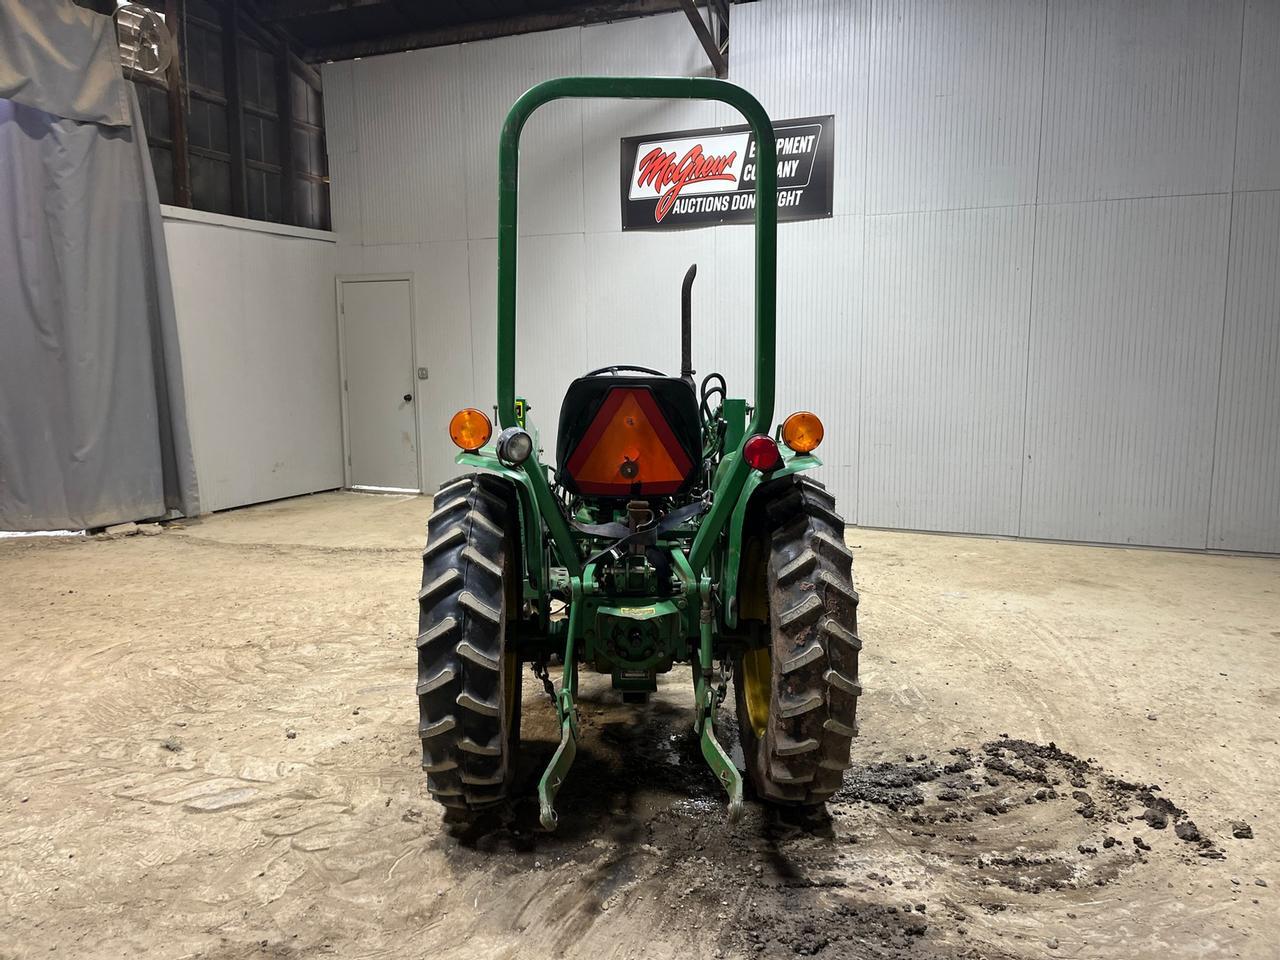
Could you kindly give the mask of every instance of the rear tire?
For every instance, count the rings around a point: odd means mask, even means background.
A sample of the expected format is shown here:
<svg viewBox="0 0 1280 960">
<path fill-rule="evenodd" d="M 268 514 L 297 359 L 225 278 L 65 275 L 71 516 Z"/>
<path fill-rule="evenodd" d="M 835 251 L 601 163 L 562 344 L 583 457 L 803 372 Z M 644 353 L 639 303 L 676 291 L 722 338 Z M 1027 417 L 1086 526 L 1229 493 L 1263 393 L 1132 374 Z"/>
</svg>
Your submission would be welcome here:
<svg viewBox="0 0 1280 960">
<path fill-rule="evenodd" d="M 518 517 L 513 488 L 498 477 L 474 473 L 444 483 L 435 496 L 428 528 L 419 601 L 418 672 L 419 729 L 428 789 L 436 800 L 462 817 L 505 800 L 509 792 L 519 740 L 521 669 L 514 645 L 508 645 L 507 626 L 518 610 L 520 574 L 515 531 Z"/>
<path fill-rule="evenodd" d="M 767 597 L 769 644 L 739 656 L 735 662 L 734 683 L 740 734 L 749 777 L 759 798 L 778 804 L 807 806 L 824 803 L 841 785 L 844 771 L 849 767 L 851 739 L 856 735 L 856 704 L 861 691 L 858 676 L 857 594 L 852 583 L 852 556 L 843 540 L 844 522 L 835 511 L 835 499 L 815 480 L 791 476 L 772 482 L 758 493 L 763 499 L 754 530 L 762 555 L 755 571 L 745 570 Z M 745 580 L 744 591 L 754 588 Z"/>
</svg>

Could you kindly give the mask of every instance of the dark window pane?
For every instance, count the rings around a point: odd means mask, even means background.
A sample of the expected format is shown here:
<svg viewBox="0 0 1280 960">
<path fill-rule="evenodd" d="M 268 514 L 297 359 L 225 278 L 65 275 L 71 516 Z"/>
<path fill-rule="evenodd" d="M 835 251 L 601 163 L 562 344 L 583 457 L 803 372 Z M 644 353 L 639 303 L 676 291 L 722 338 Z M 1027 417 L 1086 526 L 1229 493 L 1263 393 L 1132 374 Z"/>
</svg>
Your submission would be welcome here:
<svg viewBox="0 0 1280 960">
<path fill-rule="evenodd" d="M 247 213 L 250 218 L 260 220 L 265 219 L 264 172 L 258 169 L 248 167 L 246 171 Z"/>
<path fill-rule="evenodd" d="M 229 140 L 227 114 L 227 107 L 216 104 L 209 104 L 208 109 L 210 148 L 225 153 L 229 153 Z"/>
<path fill-rule="evenodd" d="M 241 94 L 245 101 L 251 103 L 258 103 L 258 99 L 256 87 L 256 76 L 253 63 L 253 54 L 254 48 L 246 41 L 240 40 L 239 59 Z"/>
<path fill-rule="evenodd" d="M 171 139 L 169 110 L 167 89 L 162 89 L 147 85 L 146 90 L 146 98 L 148 103 L 146 123 L 146 129 L 149 137 L 162 139 L 167 141 Z"/>
<path fill-rule="evenodd" d="M 307 120 L 308 98 L 309 86 L 297 73 L 290 71 L 291 108 L 293 119 L 298 120 Z"/>
<path fill-rule="evenodd" d="M 318 126 L 323 126 L 323 111 L 322 96 L 320 92 L 313 89 L 308 86 L 308 103 L 307 120 L 312 124 Z"/>
<path fill-rule="evenodd" d="M 262 134 L 261 121 L 257 116 L 245 112 L 243 118 L 244 145 L 246 159 L 263 161 Z"/>
<path fill-rule="evenodd" d="M 297 173 L 310 173 L 309 150 L 307 132 L 303 127 L 293 126 L 291 132 L 291 140 L 294 168 Z"/>
<path fill-rule="evenodd" d="M 230 192 L 230 168 L 228 163 L 192 155 L 190 159 L 190 166 L 193 204 L 195 208 L 214 212 L 231 213 Z"/>
<path fill-rule="evenodd" d="M 132 81 L 139 103 L 139 109 L 144 125 L 149 137 L 152 124 L 149 117 L 149 101 L 146 95 L 145 85 L 136 81 Z"/>
<path fill-rule="evenodd" d="M 295 168 L 298 172 L 318 177 L 325 174 L 325 161 L 322 138 L 318 132 L 308 128 L 295 126 L 293 130 L 292 142 Z"/>
<path fill-rule="evenodd" d="M 211 105 L 207 102 L 192 96 L 190 103 L 190 112 L 188 118 L 188 136 L 190 144 L 197 147 L 212 149 L 210 130 L 210 115 Z"/>
<path fill-rule="evenodd" d="M 275 75 L 275 61 L 272 55 L 263 50 L 258 50 L 255 61 L 257 76 L 257 87 L 259 94 L 259 104 L 273 113 L 277 111 L 277 96 L 278 92 Z"/>
<path fill-rule="evenodd" d="M 209 43 L 204 51 L 206 85 L 210 90 L 220 94 L 226 94 L 226 85 L 221 37 L 219 33 L 208 32 Z"/>
<path fill-rule="evenodd" d="M 224 153 L 229 152 L 226 113 L 226 108 L 219 104 L 208 102 L 193 96 L 190 101 L 191 107 L 188 136 L 192 145 Z"/>
<path fill-rule="evenodd" d="M 249 167 L 247 171 L 247 200 L 249 218 L 277 222 L 281 221 L 281 178 L 278 174 Z"/>
<path fill-rule="evenodd" d="M 279 156 L 278 125 L 274 120 L 268 119 L 246 112 L 244 118 L 245 151 L 247 159 L 269 164 L 278 165 L 280 161 Z"/>
<path fill-rule="evenodd" d="M 149 151 L 154 173 L 160 203 L 173 204 L 173 171 L 172 154 L 168 149 L 152 146 Z"/>
<path fill-rule="evenodd" d="M 277 173 L 264 173 L 264 181 L 266 214 L 265 219 L 279 223 L 282 219 L 282 177 Z"/>
<path fill-rule="evenodd" d="M 292 186 L 295 220 L 298 226 L 314 226 L 314 213 L 311 207 L 313 200 L 309 182 L 301 179 L 294 179 Z"/>
<path fill-rule="evenodd" d="M 220 13 L 217 7 L 208 0 L 186 0 L 185 5 L 186 11 L 189 16 L 196 16 L 215 23 L 219 23 Z"/>
<path fill-rule="evenodd" d="M 240 39 L 240 68 L 243 99 L 248 102 L 274 113 L 276 109 L 276 89 L 274 75 L 274 60 L 267 51 L 248 40 Z"/>
<path fill-rule="evenodd" d="M 187 48 L 182 56 L 184 68 L 187 72 L 188 82 L 192 85 L 223 94 L 225 85 L 223 77 L 221 35 L 218 31 L 210 30 L 199 24 L 188 21 L 186 38 Z"/>
<path fill-rule="evenodd" d="M 279 125 L 275 120 L 261 119 L 262 155 L 261 159 L 265 162 L 278 165 L 280 161 Z"/>
<path fill-rule="evenodd" d="M 134 82 L 135 92 L 137 96 L 144 129 L 149 141 L 168 141 L 170 137 L 167 91 L 143 82 Z"/>
</svg>

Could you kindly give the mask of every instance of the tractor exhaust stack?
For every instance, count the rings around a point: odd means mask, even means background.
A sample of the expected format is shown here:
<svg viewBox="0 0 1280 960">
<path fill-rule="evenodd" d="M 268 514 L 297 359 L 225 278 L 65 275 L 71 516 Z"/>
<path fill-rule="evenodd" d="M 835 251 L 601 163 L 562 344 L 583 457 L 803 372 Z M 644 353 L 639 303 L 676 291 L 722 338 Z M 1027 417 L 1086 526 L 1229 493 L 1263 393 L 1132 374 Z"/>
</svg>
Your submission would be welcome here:
<svg viewBox="0 0 1280 960">
<path fill-rule="evenodd" d="M 695 262 L 689 267 L 682 282 L 681 297 L 682 346 L 681 377 L 692 384 L 695 371 L 692 367 L 691 323 L 691 293 L 693 282 L 696 276 L 697 266 Z"/>
</svg>

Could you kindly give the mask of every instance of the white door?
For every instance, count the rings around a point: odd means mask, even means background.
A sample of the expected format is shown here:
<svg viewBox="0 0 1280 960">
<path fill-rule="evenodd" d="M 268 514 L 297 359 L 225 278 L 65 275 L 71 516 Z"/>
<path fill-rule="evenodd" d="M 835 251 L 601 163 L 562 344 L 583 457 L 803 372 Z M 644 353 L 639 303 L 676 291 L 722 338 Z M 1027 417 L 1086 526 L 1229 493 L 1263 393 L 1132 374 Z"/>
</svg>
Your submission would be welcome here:
<svg viewBox="0 0 1280 960">
<path fill-rule="evenodd" d="M 415 403 L 415 372 L 412 345 L 410 283 L 404 279 L 390 280 L 343 280 L 340 285 L 340 315 L 342 320 L 350 477 L 352 486 L 420 490 Z"/>
</svg>

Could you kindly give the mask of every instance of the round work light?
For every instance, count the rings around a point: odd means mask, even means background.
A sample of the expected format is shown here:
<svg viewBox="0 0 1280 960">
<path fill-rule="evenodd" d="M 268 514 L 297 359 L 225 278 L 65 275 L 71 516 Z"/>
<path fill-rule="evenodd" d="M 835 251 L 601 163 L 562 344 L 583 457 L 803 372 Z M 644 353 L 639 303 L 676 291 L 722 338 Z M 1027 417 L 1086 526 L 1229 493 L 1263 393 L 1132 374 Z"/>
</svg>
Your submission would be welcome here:
<svg viewBox="0 0 1280 960">
<path fill-rule="evenodd" d="M 518 466 L 528 459 L 533 449 L 533 441 L 531 435 L 523 429 L 517 426 L 504 429 L 500 434 L 496 444 L 496 453 L 499 460 L 510 466 Z"/>
</svg>

